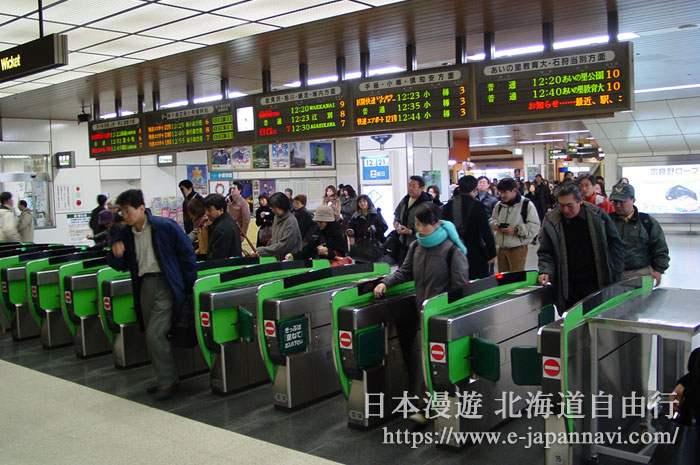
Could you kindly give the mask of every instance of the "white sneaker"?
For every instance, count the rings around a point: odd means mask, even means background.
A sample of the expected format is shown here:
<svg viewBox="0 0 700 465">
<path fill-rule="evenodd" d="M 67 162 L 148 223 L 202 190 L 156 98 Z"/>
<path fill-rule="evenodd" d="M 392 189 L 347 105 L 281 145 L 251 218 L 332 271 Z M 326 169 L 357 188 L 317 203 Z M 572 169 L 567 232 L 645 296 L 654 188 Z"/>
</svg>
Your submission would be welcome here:
<svg viewBox="0 0 700 465">
<path fill-rule="evenodd" d="M 417 424 L 422 426 L 426 424 L 427 420 L 425 416 L 421 413 L 414 413 L 408 417 L 409 420 Z"/>
</svg>

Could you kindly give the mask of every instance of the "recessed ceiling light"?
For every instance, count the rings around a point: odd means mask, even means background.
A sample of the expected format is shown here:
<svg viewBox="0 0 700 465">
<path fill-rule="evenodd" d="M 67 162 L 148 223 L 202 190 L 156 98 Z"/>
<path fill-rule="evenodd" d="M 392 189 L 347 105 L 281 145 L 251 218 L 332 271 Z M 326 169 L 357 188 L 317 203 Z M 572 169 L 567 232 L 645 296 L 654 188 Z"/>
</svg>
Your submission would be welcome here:
<svg viewBox="0 0 700 465">
<path fill-rule="evenodd" d="M 561 131 L 550 132 L 536 133 L 535 135 L 539 136 L 546 135 L 556 135 L 567 134 L 586 133 L 591 131 L 586 129 L 587 130 L 581 130 Z"/>
<path fill-rule="evenodd" d="M 470 148 L 475 147 L 479 147 L 496 146 L 500 144 L 494 143 L 483 143 L 481 144 L 470 144 L 469 146 Z"/>
<path fill-rule="evenodd" d="M 506 138 L 510 138 L 513 136 L 507 135 L 500 135 L 498 136 L 486 136 L 482 138 L 485 139 L 493 139 Z"/>
<path fill-rule="evenodd" d="M 519 141 L 518 144 L 531 144 L 542 143 L 557 142 L 561 142 L 565 140 L 563 139 L 545 139 L 543 140 L 537 140 L 523 141 Z"/>
<path fill-rule="evenodd" d="M 685 89 L 696 88 L 700 87 L 700 84 L 691 84 L 687 85 L 683 85 L 675 86 L 663 87 L 644 89 L 638 89 L 634 91 L 635 94 L 640 93 L 658 92 L 663 91 L 678 90 Z"/>
</svg>

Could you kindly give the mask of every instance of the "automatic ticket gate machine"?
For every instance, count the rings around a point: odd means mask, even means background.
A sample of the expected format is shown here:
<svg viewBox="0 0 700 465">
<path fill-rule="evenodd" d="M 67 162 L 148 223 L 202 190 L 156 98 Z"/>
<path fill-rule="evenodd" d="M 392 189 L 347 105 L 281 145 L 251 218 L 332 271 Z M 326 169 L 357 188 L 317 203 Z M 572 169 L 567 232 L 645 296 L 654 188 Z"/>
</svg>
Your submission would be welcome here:
<svg viewBox="0 0 700 465">
<path fill-rule="evenodd" d="M 195 285 L 195 311 L 200 347 L 210 370 L 211 390 L 217 394 L 228 394 L 244 388 L 265 382 L 270 379 L 262 359 L 258 343 L 257 328 L 257 289 L 261 284 L 316 269 L 328 268 L 331 264 L 326 260 L 291 261 L 274 262 L 240 268 L 221 274 L 198 279 Z"/>
<path fill-rule="evenodd" d="M 518 370 L 511 358 L 511 351 L 522 345 L 531 345 L 536 342 L 538 328 L 554 320 L 554 293 L 551 286 L 542 287 L 537 284 L 538 273 L 533 271 L 500 274 L 472 282 L 454 290 L 425 301 L 421 313 L 423 367 L 427 386 L 434 400 L 447 393 L 447 408 L 439 408 L 444 415 L 436 415 L 434 423 L 436 432 L 447 428 L 455 432 L 479 432 L 488 430 L 503 422 L 504 418 L 496 413 L 499 409 L 498 399 L 505 395 L 521 396 L 515 407 L 519 410 L 528 398 L 527 389 L 514 383 L 511 372 Z M 466 418 L 458 410 L 466 395 L 481 398 L 480 418 Z M 459 447 L 452 435 L 446 446 Z"/>
<path fill-rule="evenodd" d="M 545 432 L 560 434 L 589 433 L 593 435 L 620 432 L 623 440 L 631 433 L 655 432 L 652 409 L 658 409 L 659 418 L 666 414 L 664 402 L 678 380 L 685 372 L 692 345 L 700 332 L 700 291 L 665 288 L 654 289 L 651 276 L 620 282 L 589 296 L 569 309 L 560 320 L 541 328 L 539 338 L 542 393 L 560 399 L 560 393 L 580 393 L 582 402 L 577 408 L 567 397 L 567 416 L 545 418 Z M 545 464 L 575 465 L 581 463 L 597 463 L 597 455 L 607 455 L 638 463 L 649 463 L 653 445 L 629 445 L 625 440 L 622 444 L 616 443 L 578 445 L 557 443 L 545 450 Z M 593 395 L 611 395 L 612 407 L 608 414 L 593 415 Z M 621 404 L 625 398 L 629 399 L 642 396 L 642 413 L 624 416 Z"/>
<path fill-rule="evenodd" d="M 263 322 L 259 327 L 259 344 L 268 373 L 273 382 L 274 406 L 280 409 L 289 410 L 338 392 L 341 388 L 335 369 L 332 352 L 331 297 L 334 292 L 354 285 L 360 280 L 387 275 L 390 271 L 389 265 L 384 263 L 362 263 L 313 271 L 263 285 L 258 288 L 258 321 Z"/>
<path fill-rule="evenodd" d="M 30 244 L 8 243 L 3 243 L 0 247 L 0 270 L 7 268 L 18 263 L 20 255 L 31 253 L 56 247 L 56 245 L 48 244 Z M 5 329 L 11 329 L 11 322 L 14 318 L 14 308 L 11 309 L 6 306 L 4 298 L 0 298 L 0 322 Z"/>
<path fill-rule="evenodd" d="M 79 249 L 68 247 L 59 247 L 36 251 L 29 251 L 16 256 L 6 257 L 5 263 L 0 265 L 0 274 L 2 281 L 3 302 L 9 318 L 11 322 L 12 334 L 13 339 L 17 341 L 40 337 L 40 329 L 29 307 L 30 293 L 27 285 L 26 272 L 26 264 L 33 260 L 63 255 L 74 252 Z"/>
<path fill-rule="evenodd" d="M 76 354 L 80 359 L 112 352 L 112 347 L 101 325 L 98 309 L 97 284 L 97 272 L 109 267 L 105 257 L 101 257 L 63 265 L 59 270 L 59 290 L 61 297 L 61 307 L 64 319 L 74 342 Z"/>
<path fill-rule="evenodd" d="M 44 348 L 50 349 L 73 344 L 73 337 L 63 316 L 61 303 L 64 297 L 59 285 L 59 268 L 66 264 L 104 257 L 105 251 L 88 251 L 34 260 L 26 264 L 26 277 L 31 298 L 28 299 L 29 309 L 41 331 L 41 341 Z"/>
<path fill-rule="evenodd" d="M 397 406 L 403 392 L 408 389 L 407 369 L 399 340 L 399 332 L 413 339 L 419 327 L 416 311 L 414 281 L 387 288 L 383 299 L 375 299 L 373 291 L 379 280 L 374 280 L 343 290 L 336 291 L 332 296 L 333 326 L 333 354 L 342 389 L 347 399 L 346 409 L 349 426 L 355 428 L 369 428 L 387 420 L 391 411 Z M 368 396 L 382 393 L 381 400 L 374 398 L 367 404 Z"/>
<path fill-rule="evenodd" d="M 97 274 L 101 321 L 105 332 L 113 348 L 114 364 L 119 368 L 128 368 L 142 365 L 149 362 L 144 333 L 141 328 L 135 311 L 131 275 L 127 272 L 120 272 L 110 268 L 101 270 Z M 201 262 L 197 264 L 198 278 L 219 274 L 245 266 L 274 261 L 274 258 L 245 258 L 224 259 L 208 262 Z M 180 376 L 185 376 L 197 372 L 206 371 L 207 367 L 199 348 L 189 349 L 173 348 Z"/>
</svg>

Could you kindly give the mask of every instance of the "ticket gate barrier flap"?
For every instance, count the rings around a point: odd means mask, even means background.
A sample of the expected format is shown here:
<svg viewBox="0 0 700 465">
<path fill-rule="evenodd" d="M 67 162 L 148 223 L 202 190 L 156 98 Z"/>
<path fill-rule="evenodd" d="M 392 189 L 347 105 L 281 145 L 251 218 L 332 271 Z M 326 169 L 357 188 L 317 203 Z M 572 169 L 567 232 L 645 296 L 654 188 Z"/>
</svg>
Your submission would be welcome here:
<svg viewBox="0 0 700 465">
<path fill-rule="evenodd" d="M 218 275 L 201 278 L 196 281 L 194 290 L 195 296 L 195 313 L 197 321 L 197 334 L 204 357 L 211 368 L 216 355 L 222 349 L 220 345 L 234 342 L 240 339 L 257 344 L 254 333 L 255 329 L 256 315 L 243 306 L 257 305 L 256 296 L 257 285 L 314 269 L 328 268 L 331 264 L 326 260 L 289 261 L 279 262 L 270 257 L 262 259 L 260 264 L 235 268 Z"/>
<path fill-rule="evenodd" d="M 109 340 L 111 345 L 115 344 L 116 333 L 119 329 L 118 323 L 115 322 L 115 314 L 114 307 L 121 309 L 116 314 L 119 318 L 122 313 L 131 310 L 135 319 L 135 314 L 133 308 L 133 297 L 131 293 L 131 284 L 130 273 L 118 271 L 111 268 L 105 268 L 97 271 L 97 283 L 98 309 L 103 329 Z M 121 295 L 113 295 L 112 288 L 115 282 L 119 282 L 121 287 L 128 287 L 128 291 L 125 290 Z"/>
<path fill-rule="evenodd" d="M 349 396 L 353 380 L 363 380 L 363 370 L 374 365 L 379 365 L 387 352 L 386 344 L 385 323 L 392 318 L 392 313 L 385 304 L 396 299 L 401 300 L 408 298 L 409 302 L 403 305 L 415 305 L 414 282 L 407 282 L 387 289 L 383 299 L 375 299 L 373 289 L 379 282 L 380 278 L 344 290 L 336 291 L 332 297 L 334 361 L 345 396 Z M 367 310 L 370 305 L 377 310 Z M 379 340 L 384 344 L 379 349 Z M 339 340 L 342 332 L 343 341 Z M 362 336 L 366 332 L 370 334 Z"/>
<path fill-rule="evenodd" d="M 441 375 L 443 385 L 452 385 L 472 375 L 471 360 L 464 357 L 469 354 L 470 338 L 463 337 L 453 341 L 431 340 L 429 335 L 430 319 L 437 316 L 464 313 L 463 307 L 473 304 L 479 304 L 490 299 L 498 300 L 506 294 L 533 287 L 537 284 L 538 271 L 524 271 L 511 273 L 499 273 L 494 276 L 470 282 L 461 287 L 435 297 L 423 304 L 421 319 L 421 326 L 423 333 L 423 360 L 424 372 L 428 374 L 433 370 L 437 370 Z M 431 392 L 435 393 L 432 376 L 426 376 L 426 385 Z"/>
<path fill-rule="evenodd" d="M 358 281 L 385 275 L 389 272 L 389 265 L 364 263 L 309 272 L 261 286 L 258 291 L 258 320 L 262 321 L 259 345 L 273 383 L 274 407 L 287 410 L 296 408 L 342 390 L 335 367 L 332 346 L 332 327 L 331 296 L 334 291 L 350 286 Z M 299 346 L 303 346 L 304 327 L 309 329 L 309 341 L 305 350 L 283 355 Z M 292 317 L 300 317 L 284 330 L 285 326 L 280 324 Z"/>
<path fill-rule="evenodd" d="M 284 358 L 279 356 L 278 330 L 277 323 L 278 318 L 271 317 L 270 321 L 265 321 L 264 303 L 268 299 L 286 298 L 335 286 L 339 286 L 350 281 L 363 279 L 390 274 L 390 266 L 385 263 L 363 263 L 339 267 L 333 267 L 305 273 L 262 285 L 258 289 L 257 308 L 259 325 L 259 347 L 271 379 L 275 379 L 277 365 L 273 361 L 273 357 L 279 362 L 284 363 Z M 271 353 L 268 349 L 272 349 L 275 353 Z"/>
<path fill-rule="evenodd" d="M 99 314 L 97 292 L 97 273 L 101 270 L 109 267 L 106 258 L 102 257 L 64 265 L 59 270 L 59 280 L 61 300 L 61 306 L 64 319 L 73 337 L 77 356 L 83 358 L 101 354 L 111 351 L 112 346 L 102 327 Z"/>
</svg>

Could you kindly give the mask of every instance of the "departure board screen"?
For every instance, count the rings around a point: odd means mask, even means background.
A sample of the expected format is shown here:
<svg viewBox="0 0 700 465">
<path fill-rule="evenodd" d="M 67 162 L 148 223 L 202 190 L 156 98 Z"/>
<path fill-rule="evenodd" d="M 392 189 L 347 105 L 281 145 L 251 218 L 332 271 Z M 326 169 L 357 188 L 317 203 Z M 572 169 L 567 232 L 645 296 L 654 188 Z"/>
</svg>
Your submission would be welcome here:
<svg viewBox="0 0 700 465">
<path fill-rule="evenodd" d="M 144 152 L 205 149 L 217 145 L 233 145 L 237 142 L 235 138 L 235 114 L 232 102 L 214 102 L 206 104 L 155 111 L 144 114 Z"/>
<path fill-rule="evenodd" d="M 395 77 L 381 77 L 366 79 L 354 84 L 353 93 L 353 114 L 355 131 L 362 132 L 381 130 L 411 130 L 415 129 L 459 125 L 467 125 L 471 117 L 469 107 L 471 103 L 468 79 L 469 74 L 467 65 L 458 67 L 431 69 L 402 74 Z"/>
<path fill-rule="evenodd" d="M 90 157 L 96 157 L 125 156 L 139 154 L 143 151 L 142 117 L 134 115 L 132 116 L 102 121 L 89 122 L 89 139 Z"/>
<path fill-rule="evenodd" d="M 552 117 L 604 114 L 631 109 L 633 101 L 633 81 L 630 43 L 619 43 L 564 50 L 548 53 L 483 62 L 475 65 L 475 78 L 477 97 L 477 117 L 478 121 L 495 119 L 502 120 L 517 120 L 521 119 L 540 120 Z"/>
<path fill-rule="evenodd" d="M 255 104 L 255 115 L 257 123 L 257 142 L 270 142 L 296 140 L 311 140 L 332 135 L 343 135 L 349 132 L 350 115 L 348 107 L 349 101 L 346 83 L 330 83 L 325 85 L 298 89 L 294 91 L 266 94 L 256 97 Z"/>
</svg>

